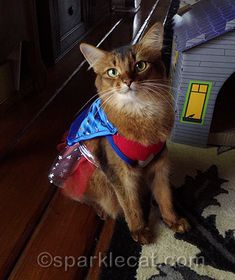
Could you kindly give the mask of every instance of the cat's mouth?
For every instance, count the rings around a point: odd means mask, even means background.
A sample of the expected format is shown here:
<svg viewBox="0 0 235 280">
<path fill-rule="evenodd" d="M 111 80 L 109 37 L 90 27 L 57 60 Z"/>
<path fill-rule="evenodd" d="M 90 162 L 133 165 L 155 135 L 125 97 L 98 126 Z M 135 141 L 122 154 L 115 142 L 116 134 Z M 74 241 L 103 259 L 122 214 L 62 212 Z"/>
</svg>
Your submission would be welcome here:
<svg viewBox="0 0 235 280">
<path fill-rule="evenodd" d="M 133 89 L 130 88 L 120 91 L 120 94 L 118 94 L 120 98 L 121 101 L 122 99 L 122 102 L 127 103 L 132 102 L 130 103 L 134 102 L 138 102 L 137 101 L 136 91 Z"/>
<path fill-rule="evenodd" d="M 115 99 L 119 100 L 120 103 L 124 103 L 125 104 L 131 102 L 136 102 L 136 90 L 132 87 L 122 87 L 116 91 L 117 94 Z"/>
<path fill-rule="evenodd" d="M 125 86 L 121 87 L 119 92 L 120 94 L 129 95 L 127 94 L 131 95 L 135 95 L 136 91 L 136 87 L 134 83 L 133 83 L 129 86 Z"/>
</svg>

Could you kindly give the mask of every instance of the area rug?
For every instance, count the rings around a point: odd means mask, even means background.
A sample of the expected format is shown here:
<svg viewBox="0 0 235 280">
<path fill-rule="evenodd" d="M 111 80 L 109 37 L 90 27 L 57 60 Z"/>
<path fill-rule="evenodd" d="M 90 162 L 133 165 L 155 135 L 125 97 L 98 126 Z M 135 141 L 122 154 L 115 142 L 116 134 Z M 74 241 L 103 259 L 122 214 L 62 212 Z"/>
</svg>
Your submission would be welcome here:
<svg viewBox="0 0 235 280">
<path fill-rule="evenodd" d="M 156 224 L 156 241 L 150 245 L 141 246 L 132 240 L 124 220 L 117 221 L 106 260 L 103 266 L 100 278 L 102 280 L 128 279 L 147 280 L 208 280 L 212 279 L 221 280 L 235 280 L 235 150 L 230 150 L 218 155 L 217 148 L 199 148 L 176 144 L 169 144 L 169 151 L 171 166 L 171 182 L 175 190 L 174 198 L 177 210 L 189 220 L 192 228 L 187 234 L 174 234 L 159 218 Z M 158 215 L 157 207 L 151 215 Z"/>
</svg>

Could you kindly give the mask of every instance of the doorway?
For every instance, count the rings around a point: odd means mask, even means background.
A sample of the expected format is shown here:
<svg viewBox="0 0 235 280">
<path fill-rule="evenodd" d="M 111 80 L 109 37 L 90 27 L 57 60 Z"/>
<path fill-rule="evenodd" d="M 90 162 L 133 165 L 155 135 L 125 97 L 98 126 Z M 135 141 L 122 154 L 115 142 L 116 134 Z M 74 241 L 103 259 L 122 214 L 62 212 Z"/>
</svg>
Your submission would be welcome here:
<svg viewBox="0 0 235 280">
<path fill-rule="evenodd" d="M 221 89 L 217 97 L 215 105 L 213 117 L 209 137 L 208 144 L 224 146 L 235 146 L 235 72 L 230 77 L 224 84 Z"/>
</svg>

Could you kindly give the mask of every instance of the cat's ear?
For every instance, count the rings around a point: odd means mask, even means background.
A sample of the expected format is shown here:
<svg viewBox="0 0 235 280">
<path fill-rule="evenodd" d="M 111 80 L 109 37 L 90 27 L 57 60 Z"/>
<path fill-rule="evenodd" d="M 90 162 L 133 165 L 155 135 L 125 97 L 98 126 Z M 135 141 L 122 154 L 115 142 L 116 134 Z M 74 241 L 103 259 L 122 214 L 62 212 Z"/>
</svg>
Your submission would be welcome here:
<svg viewBox="0 0 235 280">
<path fill-rule="evenodd" d="M 80 49 L 82 53 L 92 68 L 96 62 L 101 59 L 105 57 L 106 53 L 106 52 L 100 49 L 96 48 L 96 47 L 85 43 L 81 43 L 80 45 Z"/>
<path fill-rule="evenodd" d="M 162 49 L 163 45 L 164 33 L 164 28 L 162 24 L 163 23 L 157 22 L 150 28 L 140 41 L 139 43 L 142 47 L 147 48 Z"/>
</svg>

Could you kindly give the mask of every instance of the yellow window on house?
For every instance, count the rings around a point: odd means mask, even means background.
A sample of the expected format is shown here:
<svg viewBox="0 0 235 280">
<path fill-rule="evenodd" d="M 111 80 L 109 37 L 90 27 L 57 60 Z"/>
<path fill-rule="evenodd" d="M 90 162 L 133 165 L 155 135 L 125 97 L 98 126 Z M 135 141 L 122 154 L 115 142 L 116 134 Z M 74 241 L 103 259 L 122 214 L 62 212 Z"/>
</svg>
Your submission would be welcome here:
<svg viewBox="0 0 235 280">
<path fill-rule="evenodd" d="M 182 122 L 187 122 L 194 123 L 203 124 L 205 115 L 206 113 L 206 109 L 212 85 L 212 83 L 210 82 L 190 81 L 189 87 L 188 90 L 185 101 L 181 119 Z"/>
</svg>

